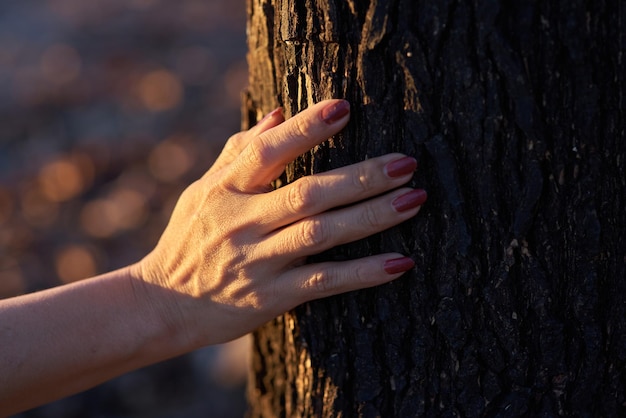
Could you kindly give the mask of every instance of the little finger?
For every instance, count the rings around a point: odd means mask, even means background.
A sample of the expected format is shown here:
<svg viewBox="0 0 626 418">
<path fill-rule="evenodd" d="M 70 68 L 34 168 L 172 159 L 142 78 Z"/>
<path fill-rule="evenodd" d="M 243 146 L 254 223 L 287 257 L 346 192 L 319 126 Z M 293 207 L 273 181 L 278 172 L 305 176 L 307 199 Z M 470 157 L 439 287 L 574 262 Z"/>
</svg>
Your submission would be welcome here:
<svg viewBox="0 0 626 418">
<path fill-rule="evenodd" d="M 415 263 L 411 258 L 395 253 L 389 253 L 353 260 L 337 262 L 329 262 L 310 264 L 292 269 L 280 276 L 275 284 L 279 294 L 283 293 L 287 295 L 282 298 L 286 303 L 299 304 L 312 300 L 330 296 L 354 290 L 380 285 L 395 279 L 414 267 Z M 294 306 L 285 306 L 284 309 L 290 309 Z"/>
</svg>

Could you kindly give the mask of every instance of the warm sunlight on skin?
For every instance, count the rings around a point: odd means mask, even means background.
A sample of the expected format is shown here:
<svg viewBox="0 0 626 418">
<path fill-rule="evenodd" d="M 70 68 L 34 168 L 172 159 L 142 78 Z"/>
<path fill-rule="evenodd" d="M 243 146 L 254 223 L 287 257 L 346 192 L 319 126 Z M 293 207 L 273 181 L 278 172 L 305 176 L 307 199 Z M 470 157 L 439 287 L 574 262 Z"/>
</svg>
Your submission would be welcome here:
<svg viewBox="0 0 626 418">
<path fill-rule="evenodd" d="M 396 279 L 415 265 L 411 259 L 396 253 L 381 254 L 350 261 L 304 264 L 305 258 L 333 247 L 377 233 L 414 217 L 426 199 L 426 192 L 402 186 L 410 180 L 417 165 L 414 158 L 395 153 L 324 173 L 305 177 L 274 191 L 268 185 L 282 173 L 286 164 L 338 132 L 349 120 L 349 104 L 342 100 L 328 100 L 315 105 L 285 122 L 280 110 L 274 111 L 250 130 L 233 135 L 211 169 L 184 191 L 156 248 L 138 263 L 100 276 L 40 292 L 0 301 L 1 340 L 0 348 L 0 415 L 9 415 L 81 391 L 126 372 L 205 346 L 228 341 L 243 335 L 303 302 L 352 290 L 374 286 Z M 67 249 L 67 257 L 80 255 L 80 248 Z"/>
</svg>

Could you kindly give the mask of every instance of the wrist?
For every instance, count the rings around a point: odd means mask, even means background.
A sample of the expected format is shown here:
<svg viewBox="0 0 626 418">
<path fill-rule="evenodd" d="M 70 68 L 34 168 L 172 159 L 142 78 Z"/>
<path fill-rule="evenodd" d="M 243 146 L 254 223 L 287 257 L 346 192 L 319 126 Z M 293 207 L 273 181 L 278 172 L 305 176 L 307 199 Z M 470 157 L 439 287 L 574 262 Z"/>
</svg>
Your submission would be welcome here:
<svg viewBox="0 0 626 418">
<path fill-rule="evenodd" d="M 145 323 L 146 327 L 148 344 L 155 348 L 163 359 L 179 355 L 193 350 L 197 347 L 185 324 L 182 311 L 176 300 L 176 292 L 168 288 L 150 275 L 146 270 L 142 261 L 127 267 L 129 283 L 131 287 L 134 301 Z"/>
</svg>

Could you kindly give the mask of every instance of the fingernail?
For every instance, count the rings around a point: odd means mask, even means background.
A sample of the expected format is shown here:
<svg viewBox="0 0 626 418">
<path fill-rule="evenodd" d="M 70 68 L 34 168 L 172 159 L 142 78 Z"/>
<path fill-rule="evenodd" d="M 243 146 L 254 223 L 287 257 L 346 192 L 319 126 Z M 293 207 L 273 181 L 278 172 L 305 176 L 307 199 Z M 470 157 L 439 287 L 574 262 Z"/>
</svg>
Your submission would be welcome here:
<svg viewBox="0 0 626 418">
<path fill-rule="evenodd" d="M 395 274 L 405 272 L 411 269 L 415 266 L 415 262 L 411 258 L 407 257 L 402 257 L 400 258 L 390 259 L 384 262 L 384 269 L 386 273 L 391 274 Z"/>
<path fill-rule="evenodd" d="M 411 157 L 403 157 L 403 158 L 393 161 L 387 164 L 385 168 L 387 175 L 392 178 L 399 177 L 412 173 L 416 170 L 417 166 L 417 162 L 415 158 Z"/>
<path fill-rule="evenodd" d="M 332 103 L 323 108 L 321 112 L 321 119 L 329 125 L 335 123 L 340 120 L 347 115 L 350 111 L 350 106 L 349 102 L 345 100 L 342 100 L 337 102 Z"/>
<path fill-rule="evenodd" d="M 264 116 L 257 124 L 258 125 L 267 120 L 271 118 L 277 114 L 282 113 L 282 107 L 278 107 Z"/>
<path fill-rule="evenodd" d="M 400 196 L 393 200 L 392 205 L 396 211 L 401 212 L 406 211 L 412 209 L 421 205 L 425 202 L 427 198 L 427 194 L 425 190 L 421 189 L 417 189 L 409 192 Z"/>
</svg>

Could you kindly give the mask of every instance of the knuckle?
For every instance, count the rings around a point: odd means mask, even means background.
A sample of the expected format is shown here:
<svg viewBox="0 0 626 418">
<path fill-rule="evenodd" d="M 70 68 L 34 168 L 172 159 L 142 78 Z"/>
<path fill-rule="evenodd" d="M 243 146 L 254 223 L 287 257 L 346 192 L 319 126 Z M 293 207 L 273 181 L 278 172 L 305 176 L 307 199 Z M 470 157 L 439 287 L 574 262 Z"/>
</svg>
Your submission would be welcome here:
<svg viewBox="0 0 626 418">
<path fill-rule="evenodd" d="M 230 147 L 232 147 L 236 149 L 241 149 L 246 141 L 246 136 L 248 132 L 244 132 L 239 132 L 233 135 L 228 139 L 227 144 Z"/>
<path fill-rule="evenodd" d="M 357 166 L 355 170 L 352 175 L 352 183 L 355 188 L 361 192 L 367 192 L 373 187 L 373 183 L 371 178 L 367 174 L 362 166 Z"/>
<path fill-rule="evenodd" d="M 375 281 L 372 280 L 372 269 L 366 264 L 357 264 L 349 268 L 345 267 L 340 268 L 330 267 L 319 270 L 313 273 L 308 282 L 308 287 L 313 288 L 320 296 L 330 295 L 349 290 L 371 286 Z"/>
<path fill-rule="evenodd" d="M 247 155 L 249 163 L 254 166 L 265 166 L 269 164 L 271 160 L 270 150 L 268 146 L 263 141 L 262 137 L 258 137 L 256 141 L 249 148 L 250 151 Z"/>
<path fill-rule="evenodd" d="M 318 270 L 311 276 L 309 285 L 320 295 L 324 295 L 332 293 L 337 286 L 336 276 L 332 274 L 327 270 Z"/>
<path fill-rule="evenodd" d="M 312 124 L 309 118 L 301 116 L 297 116 L 293 118 L 294 123 L 293 127 L 295 135 L 304 137 L 308 137 L 311 133 L 312 129 Z"/>
<path fill-rule="evenodd" d="M 382 223 L 381 216 L 372 204 L 366 204 L 362 209 L 359 218 L 360 224 L 365 226 L 370 229 L 377 229 L 381 227 Z"/>
<path fill-rule="evenodd" d="M 325 223 L 318 219 L 311 218 L 303 221 L 300 224 L 300 238 L 304 247 L 309 248 L 313 248 L 324 247 L 329 238 L 329 232 Z"/>
<path fill-rule="evenodd" d="M 288 201 L 287 204 L 293 213 L 301 213 L 304 209 L 309 207 L 319 200 L 319 189 L 313 182 L 301 180 L 291 184 L 287 197 Z"/>
<path fill-rule="evenodd" d="M 372 270 L 371 268 L 364 264 L 359 264 L 355 266 L 352 274 L 354 283 L 365 284 L 369 282 L 369 281 Z"/>
</svg>

